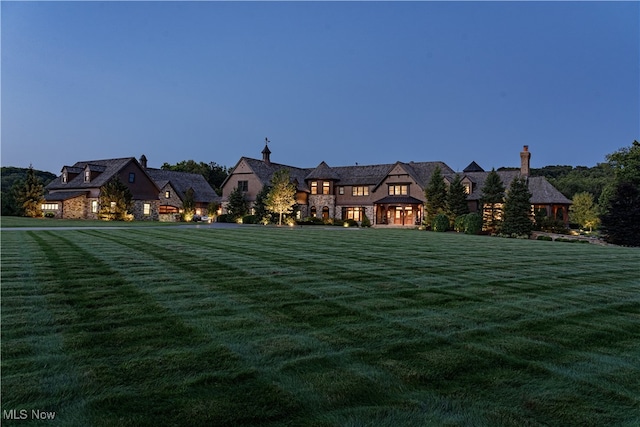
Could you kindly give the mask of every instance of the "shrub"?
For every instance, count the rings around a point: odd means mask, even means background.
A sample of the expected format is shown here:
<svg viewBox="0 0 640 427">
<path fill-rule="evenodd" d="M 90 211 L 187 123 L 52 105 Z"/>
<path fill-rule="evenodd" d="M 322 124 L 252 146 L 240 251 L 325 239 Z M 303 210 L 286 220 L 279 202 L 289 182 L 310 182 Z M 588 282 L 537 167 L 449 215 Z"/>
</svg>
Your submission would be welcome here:
<svg viewBox="0 0 640 427">
<path fill-rule="evenodd" d="M 552 237 L 543 235 L 539 235 L 536 240 L 545 241 L 552 241 L 553 239 Z"/>
<path fill-rule="evenodd" d="M 446 215 L 442 214 L 439 214 L 435 216 L 435 217 L 432 224 L 432 230 L 438 232 L 444 232 L 448 231 L 449 227 L 449 219 Z"/>
<path fill-rule="evenodd" d="M 255 215 L 244 215 L 242 218 L 242 223 L 245 224 L 258 224 L 259 220 L 259 217 Z"/>
<path fill-rule="evenodd" d="M 479 234 L 482 230 L 483 221 L 481 216 L 476 212 L 465 215 L 464 224 L 464 234 Z"/>
<path fill-rule="evenodd" d="M 358 227 L 358 222 L 352 219 L 346 219 L 348 220 L 341 221 L 343 226 L 346 227 Z"/>
<path fill-rule="evenodd" d="M 322 219 L 323 218 L 313 217 L 307 217 L 303 219 L 296 222 L 300 225 L 321 225 L 324 223 Z"/>
<path fill-rule="evenodd" d="M 361 223 L 361 227 L 371 227 L 371 223 L 369 219 L 366 214 L 363 213 L 363 218 Z"/>
<path fill-rule="evenodd" d="M 234 219 L 234 217 L 230 214 L 220 214 L 216 219 L 217 222 L 226 223 L 231 223 L 235 222 Z"/>
<path fill-rule="evenodd" d="M 467 215 L 461 215 L 457 217 L 456 216 L 454 223 L 454 230 L 457 232 L 464 232 L 465 228 L 465 220 Z"/>
<path fill-rule="evenodd" d="M 53 212 L 46 212 L 44 215 L 44 217 L 49 218 L 53 218 L 55 217 L 55 213 Z"/>
</svg>

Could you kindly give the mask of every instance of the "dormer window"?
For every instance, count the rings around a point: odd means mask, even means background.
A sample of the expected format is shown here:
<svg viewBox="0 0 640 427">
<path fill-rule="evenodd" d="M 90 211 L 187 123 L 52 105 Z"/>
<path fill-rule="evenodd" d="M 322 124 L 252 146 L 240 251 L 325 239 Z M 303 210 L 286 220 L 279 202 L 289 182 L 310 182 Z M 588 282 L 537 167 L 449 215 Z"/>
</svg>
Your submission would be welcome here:
<svg viewBox="0 0 640 427">
<path fill-rule="evenodd" d="M 465 191 L 466 194 L 470 194 L 471 192 L 471 184 L 469 183 L 463 183 L 463 184 Z"/>
<path fill-rule="evenodd" d="M 84 182 L 90 182 L 91 174 L 90 169 L 89 171 L 88 169 L 84 171 Z"/>
<path fill-rule="evenodd" d="M 66 170 L 64 173 L 63 171 L 62 178 L 62 183 L 67 183 L 68 181 L 68 176 Z"/>
</svg>

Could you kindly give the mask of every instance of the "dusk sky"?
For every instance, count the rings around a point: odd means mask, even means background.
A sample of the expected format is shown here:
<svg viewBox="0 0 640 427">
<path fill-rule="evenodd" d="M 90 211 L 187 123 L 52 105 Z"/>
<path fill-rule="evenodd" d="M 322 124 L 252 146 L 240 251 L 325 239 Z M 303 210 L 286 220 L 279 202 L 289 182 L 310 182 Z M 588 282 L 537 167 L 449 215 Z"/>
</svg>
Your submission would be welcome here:
<svg viewBox="0 0 640 427">
<path fill-rule="evenodd" d="M 233 167 L 241 156 L 260 158 L 266 136 L 270 139 L 271 161 L 302 167 L 314 167 L 324 160 L 331 166 L 439 160 L 460 171 L 473 160 L 485 168 L 518 165 L 523 144 L 530 146 L 532 167 L 551 165 L 593 166 L 605 160 L 605 156 L 640 139 L 640 2 L 55 2 L 1 2 L 1 165 L 28 167 L 55 172 L 75 161 L 147 155 L 151 168 L 190 159 Z"/>
</svg>

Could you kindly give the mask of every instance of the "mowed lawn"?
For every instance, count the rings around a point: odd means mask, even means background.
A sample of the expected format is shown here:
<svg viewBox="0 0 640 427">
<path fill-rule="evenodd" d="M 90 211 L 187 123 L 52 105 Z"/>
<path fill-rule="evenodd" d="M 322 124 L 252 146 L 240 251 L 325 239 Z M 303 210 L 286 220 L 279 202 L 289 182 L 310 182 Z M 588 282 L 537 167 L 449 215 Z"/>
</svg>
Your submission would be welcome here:
<svg viewBox="0 0 640 427">
<path fill-rule="evenodd" d="M 636 249 L 389 229 L 295 228 L 241 227 L 234 229 L 170 228 L 2 231 L 2 411 L 28 409 L 28 421 L 3 420 L 3 425 L 36 425 L 30 410 L 55 412 L 55 418 L 40 425 L 89 426 L 279 426 L 640 426 L 640 251 Z"/>
</svg>

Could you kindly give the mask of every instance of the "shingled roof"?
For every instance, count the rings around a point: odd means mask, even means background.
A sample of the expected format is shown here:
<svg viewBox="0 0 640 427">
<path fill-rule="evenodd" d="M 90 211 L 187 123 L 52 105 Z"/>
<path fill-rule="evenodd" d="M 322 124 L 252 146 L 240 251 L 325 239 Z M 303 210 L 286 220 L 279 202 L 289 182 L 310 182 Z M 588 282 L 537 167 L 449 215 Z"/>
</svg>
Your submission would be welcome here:
<svg viewBox="0 0 640 427">
<path fill-rule="evenodd" d="M 161 188 L 170 183 L 182 200 L 186 192 L 191 187 L 194 191 L 194 197 L 195 201 L 205 203 L 214 201 L 220 198 L 211 187 L 204 177 L 200 174 L 158 169 L 147 168 L 146 171 L 155 183 Z"/>
<path fill-rule="evenodd" d="M 133 157 L 99 160 L 83 161 L 77 162 L 73 165 L 63 167 L 63 170 L 79 173 L 84 170 L 89 166 L 89 170 L 102 172 L 93 178 L 88 182 L 84 182 L 84 177 L 81 173 L 66 183 L 62 183 L 62 176 L 59 176 L 46 186 L 46 190 L 54 190 L 71 188 L 76 189 L 101 187 L 107 183 L 121 170 L 129 163 L 133 161 L 138 161 Z"/>
<path fill-rule="evenodd" d="M 571 204 L 572 202 L 553 186 L 543 177 L 528 177 L 528 188 L 532 195 L 530 202 L 533 204 Z M 482 192 L 484 184 L 489 172 L 469 172 L 462 175 L 467 177 L 475 184 L 473 192 L 468 197 L 469 200 L 480 200 L 482 196 Z M 520 171 L 497 171 L 498 174 L 507 191 L 514 179 L 520 176 Z"/>
<path fill-rule="evenodd" d="M 238 163 L 238 164 L 244 160 L 246 163 L 261 181 L 264 186 L 269 184 L 274 173 L 282 169 L 288 169 L 291 181 L 298 181 L 298 189 L 304 191 L 309 191 L 308 187 L 305 181 L 306 176 L 314 170 L 310 168 L 299 168 L 282 164 L 270 162 L 268 163 L 261 160 L 246 157 L 242 157 Z M 231 173 L 222 185 L 223 187 L 226 182 L 231 176 Z"/>
</svg>

